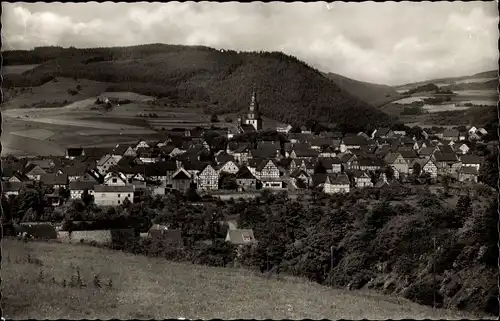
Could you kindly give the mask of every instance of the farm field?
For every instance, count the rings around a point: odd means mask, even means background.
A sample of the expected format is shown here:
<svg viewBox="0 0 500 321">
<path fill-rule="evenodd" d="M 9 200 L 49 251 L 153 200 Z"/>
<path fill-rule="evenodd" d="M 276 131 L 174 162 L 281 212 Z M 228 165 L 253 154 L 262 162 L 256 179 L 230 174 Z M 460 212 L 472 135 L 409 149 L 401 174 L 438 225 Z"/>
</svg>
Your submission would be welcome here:
<svg viewBox="0 0 500 321">
<path fill-rule="evenodd" d="M 5 101 L 3 104 L 3 110 L 18 108 L 29 108 L 37 104 L 39 105 L 57 103 L 62 105 L 77 101 L 83 100 L 92 97 L 96 97 L 106 90 L 110 83 L 94 81 L 85 79 L 76 79 L 60 77 L 46 83 L 37 87 L 9 89 L 4 89 L 5 97 Z M 75 90 L 74 96 L 68 92 L 68 90 Z"/>
<path fill-rule="evenodd" d="M 370 291 L 352 291 L 333 289 L 292 277 L 268 278 L 247 270 L 224 268 L 217 268 L 170 262 L 160 258 L 151 258 L 82 245 L 76 245 L 42 242 L 23 242 L 5 238 L 2 243 L 5 257 L 2 261 L 2 277 L 3 311 L 7 319 L 42 319 L 75 318 L 124 319 L 135 318 L 146 319 L 183 317 L 193 319 L 219 318 L 224 319 L 247 318 L 312 319 L 413 318 L 445 319 L 480 318 L 473 315 L 455 311 L 432 309 L 396 297 L 380 295 Z M 85 288 L 63 287 L 64 280 L 68 283 L 78 267 Z M 92 283 L 96 275 L 103 285 L 100 289 Z M 107 286 L 111 278 L 112 286 Z"/>
<path fill-rule="evenodd" d="M 2 66 L 2 73 L 3 75 L 14 74 L 21 74 L 26 71 L 30 70 L 40 65 L 36 64 L 30 64 L 28 65 L 16 65 L 6 66 Z"/>
</svg>

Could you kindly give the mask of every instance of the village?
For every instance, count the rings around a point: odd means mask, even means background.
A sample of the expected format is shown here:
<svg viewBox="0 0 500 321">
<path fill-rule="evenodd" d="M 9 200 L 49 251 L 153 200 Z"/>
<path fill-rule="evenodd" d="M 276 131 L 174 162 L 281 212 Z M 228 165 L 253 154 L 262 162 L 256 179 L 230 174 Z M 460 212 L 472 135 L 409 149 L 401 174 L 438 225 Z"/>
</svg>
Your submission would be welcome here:
<svg viewBox="0 0 500 321">
<path fill-rule="evenodd" d="M 18 159 L 14 157 L 4 158 L 2 180 L 4 195 L 18 195 L 22 187 L 38 182 L 52 188 L 54 193 L 44 195 L 54 207 L 62 204 L 65 189 L 70 199 L 79 199 L 84 192 L 94 197 L 95 204 L 99 206 L 118 206 L 126 200 L 132 203 L 137 202 L 143 195 L 164 195 L 172 191 L 185 192 L 192 188 L 202 195 L 210 195 L 224 199 L 256 196 L 259 190 L 286 191 L 293 196 L 303 190 L 318 190 L 327 194 L 348 193 L 353 189 L 380 188 L 392 184 L 405 184 L 416 179 L 427 184 L 440 184 L 444 181 L 464 184 L 477 183 L 483 158 L 471 147 L 493 149 L 495 141 L 486 142 L 481 139 L 489 133 L 483 128 L 469 127 L 464 133 L 452 128 L 434 132 L 428 129 L 420 131 L 420 139 L 403 131 L 380 128 L 368 133 L 362 132 L 358 133 L 322 132 L 315 134 L 303 125 L 300 133 L 291 133 L 292 125 L 276 127 L 276 131 L 287 138 L 285 142 L 261 139 L 255 142 L 238 142 L 234 136 L 262 131 L 262 120 L 255 91 L 246 117 L 238 119 L 238 133 L 225 129 L 178 129 L 166 133 L 166 139 L 159 141 L 149 141 L 139 140 L 136 144 L 124 145 L 120 144 L 113 148 L 68 148 L 65 157 L 34 157 Z M 211 142 L 207 142 L 207 130 L 227 141 L 226 148 L 213 151 Z"/>
</svg>

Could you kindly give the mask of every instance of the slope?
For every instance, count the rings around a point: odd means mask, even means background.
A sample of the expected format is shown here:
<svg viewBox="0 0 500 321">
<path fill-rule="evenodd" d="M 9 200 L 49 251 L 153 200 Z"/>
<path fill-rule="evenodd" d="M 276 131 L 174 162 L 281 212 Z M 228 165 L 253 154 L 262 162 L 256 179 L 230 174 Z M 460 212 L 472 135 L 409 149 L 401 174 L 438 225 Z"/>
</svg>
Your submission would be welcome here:
<svg viewBox="0 0 500 321">
<path fill-rule="evenodd" d="M 61 318 L 74 319 L 94 318 L 101 319 L 145 319 L 170 318 L 207 319 L 211 318 L 230 319 L 246 318 L 251 319 L 342 319 L 430 318 L 457 319 L 468 317 L 478 319 L 473 314 L 442 310 L 433 311 L 428 307 L 420 306 L 407 300 L 376 294 L 336 290 L 294 278 L 282 280 L 268 279 L 243 270 L 208 267 L 190 264 L 170 262 L 165 259 L 153 258 L 82 245 L 74 245 L 43 242 L 23 242 L 15 240 L 3 240 L 3 247 L 8 254 L 2 261 L 2 307 L 6 317 L 16 319 L 57 319 Z M 68 285 L 78 269 L 81 280 L 87 287 L 62 286 L 65 279 Z M 96 285 L 96 279 L 103 285 L 100 289 Z M 108 287 L 110 278 L 112 286 Z"/>
<path fill-rule="evenodd" d="M 324 73 L 325 77 L 329 78 L 338 86 L 352 95 L 373 106 L 378 107 L 395 100 L 396 100 L 402 97 L 394 88 L 389 86 L 359 81 L 333 73 Z"/>
<path fill-rule="evenodd" d="M 457 77 L 451 77 L 435 79 L 406 84 L 398 86 L 394 86 L 394 88 L 399 89 L 408 89 L 427 84 L 432 83 L 436 84 L 437 83 L 445 83 L 453 86 L 456 82 L 468 80 L 480 79 L 484 79 L 485 86 L 491 86 L 491 83 L 487 84 L 491 79 L 498 78 L 498 70 L 490 70 L 492 71 L 487 71 L 465 76 Z M 479 89 L 481 88 L 476 88 Z M 489 88 L 484 88 L 487 89 Z"/>
<path fill-rule="evenodd" d="M 42 79 L 58 76 L 82 78 L 113 83 L 111 90 L 130 91 L 159 97 L 166 96 L 181 102 L 194 100 L 217 105 L 207 112 L 221 113 L 238 111 L 247 108 L 253 85 L 257 84 L 261 110 L 265 116 L 284 122 L 301 123 L 311 119 L 338 124 L 342 127 L 369 128 L 394 122 L 392 118 L 368 104 L 351 95 L 314 69 L 293 57 L 277 52 L 241 52 L 217 50 L 205 47 L 176 46 L 156 44 L 130 47 L 122 47 L 72 50 L 71 54 L 62 54 L 59 58 L 52 60 L 24 73 L 17 79 L 8 80 L 9 86 L 39 84 Z"/>
</svg>

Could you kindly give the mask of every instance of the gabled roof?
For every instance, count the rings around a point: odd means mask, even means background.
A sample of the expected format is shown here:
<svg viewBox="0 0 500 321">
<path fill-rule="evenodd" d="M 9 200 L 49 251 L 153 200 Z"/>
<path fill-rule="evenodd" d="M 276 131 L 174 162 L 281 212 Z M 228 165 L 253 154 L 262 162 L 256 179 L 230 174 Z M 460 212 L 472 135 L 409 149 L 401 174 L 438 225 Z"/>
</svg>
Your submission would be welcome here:
<svg viewBox="0 0 500 321">
<path fill-rule="evenodd" d="M 327 174 L 327 179 L 330 184 L 335 185 L 342 185 L 349 184 L 350 182 L 348 177 L 344 174 Z"/>
<path fill-rule="evenodd" d="M 277 169 L 278 167 L 275 161 L 271 159 L 266 159 L 262 161 L 261 161 L 256 168 L 256 170 L 260 172 L 270 161 Z"/>
<path fill-rule="evenodd" d="M 250 151 L 251 155 L 255 158 L 271 158 L 276 156 L 277 152 L 277 150 L 271 149 L 251 149 Z"/>
<path fill-rule="evenodd" d="M 376 137 L 386 136 L 390 131 L 390 128 L 380 128 L 376 131 L 375 136 Z"/>
<path fill-rule="evenodd" d="M 82 176 L 87 172 L 87 168 L 83 166 L 74 166 L 70 167 L 67 167 L 61 168 L 62 172 L 67 175 L 70 176 Z"/>
<path fill-rule="evenodd" d="M 99 159 L 103 156 L 111 153 L 113 149 L 111 148 L 101 148 L 94 147 L 90 148 L 84 148 L 85 156 L 92 159 Z"/>
<path fill-rule="evenodd" d="M 378 158 L 361 158 L 359 159 L 358 160 L 358 165 L 361 166 L 371 167 L 374 166 L 383 167 L 386 165 L 384 160 L 382 160 Z"/>
<path fill-rule="evenodd" d="M 179 180 L 191 180 L 191 176 L 184 168 L 180 168 L 173 174 L 172 179 Z"/>
<path fill-rule="evenodd" d="M 342 154 L 338 154 L 337 156 L 342 162 L 343 163 L 347 163 L 347 162 L 352 160 L 353 158 L 356 159 L 357 157 L 356 155 L 348 153 L 344 153 Z"/>
<path fill-rule="evenodd" d="M 298 178 L 299 176 L 304 175 L 308 177 L 310 177 L 310 176 L 307 172 L 300 168 L 296 168 L 290 175 L 290 177 L 294 178 Z"/>
<path fill-rule="evenodd" d="M 424 147 L 419 150 L 419 154 L 422 156 L 429 156 L 433 154 L 435 150 L 435 147 Z"/>
<path fill-rule="evenodd" d="M 388 164 L 392 164 L 396 161 L 398 157 L 403 156 L 399 153 L 389 153 L 384 157 L 384 161 Z"/>
<path fill-rule="evenodd" d="M 329 138 L 321 137 L 316 137 L 312 139 L 311 138 L 310 145 L 313 146 L 331 146 L 333 142 L 333 139 Z"/>
<path fill-rule="evenodd" d="M 252 173 L 247 166 L 242 166 L 236 174 L 236 179 L 256 179 L 256 178 Z"/>
<path fill-rule="evenodd" d="M 39 166 L 42 169 L 47 169 L 51 168 L 55 165 L 53 160 L 49 159 L 39 159 L 35 160 L 30 160 L 27 165 L 31 164 Z"/>
<path fill-rule="evenodd" d="M 294 147 L 293 150 L 294 151 L 296 156 L 299 157 L 317 157 L 319 154 L 319 152 L 313 149 L 309 148 L 300 148 Z"/>
<path fill-rule="evenodd" d="M 83 154 L 84 150 L 84 149 L 80 147 L 81 148 L 68 148 L 67 151 L 68 156 L 73 157 L 79 156 Z"/>
<path fill-rule="evenodd" d="M 33 164 L 28 164 L 24 170 L 23 172 L 24 174 L 37 175 L 45 174 L 47 172 L 38 166 L 39 165 Z"/>
<path fill-rule="evenodd" d="M 370 178 L 370 177 L 367 173 L 366 171 L 362 170 L 353 170 L 352 173 L 354 178 L 358 178 L 358 179 L 363 177 Z"/>
<path fill-rule="evenodd" d="M 439 145 L 439 150 L 443 153 L 453 153 L 455 152 L 453 148 L 449 145 L 441 145 L 440 147 Z"/>
</svg>

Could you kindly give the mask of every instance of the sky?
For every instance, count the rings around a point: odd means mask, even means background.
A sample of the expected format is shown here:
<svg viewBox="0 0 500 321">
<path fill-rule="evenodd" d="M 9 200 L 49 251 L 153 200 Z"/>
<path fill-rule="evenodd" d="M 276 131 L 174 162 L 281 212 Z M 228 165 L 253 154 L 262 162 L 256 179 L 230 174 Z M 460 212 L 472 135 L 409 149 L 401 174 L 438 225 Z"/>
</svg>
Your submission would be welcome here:
<svg viewBox="0 0 500 321">
<path fill-rule="evenodd" d="M 370 2 L 354 3 L 336 2 L 286 3 L 190 2 L 148 3 L 144 2 L 130 3 L 95 2 L 77 3 L 2 3 L 2 49 L 30 49 L 36 46 L 55 45 L 66 47 L 103 47 L 158 43 L 192 45 L 203 45 L 219 49 L 230 49 L 238 51 L 280 51 L 294 56 L 321 71 L 337 73 L 357 80 L 390 85 L 396 85 L 444 77 L 462 76 L 498 68 L 498 11 L 496 2 L 446 2 Z"/>
</svg>

